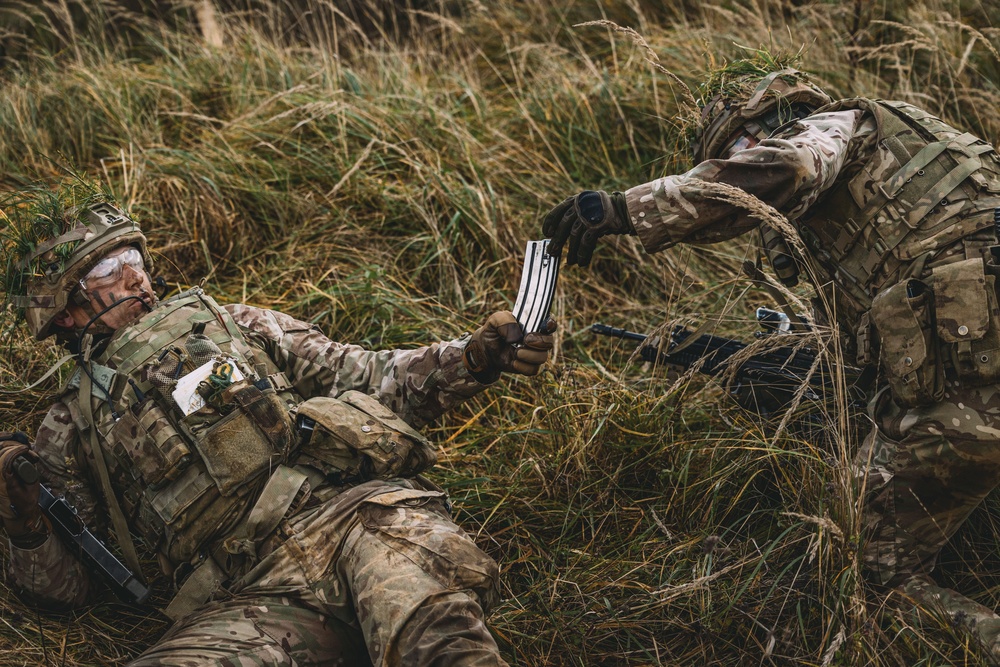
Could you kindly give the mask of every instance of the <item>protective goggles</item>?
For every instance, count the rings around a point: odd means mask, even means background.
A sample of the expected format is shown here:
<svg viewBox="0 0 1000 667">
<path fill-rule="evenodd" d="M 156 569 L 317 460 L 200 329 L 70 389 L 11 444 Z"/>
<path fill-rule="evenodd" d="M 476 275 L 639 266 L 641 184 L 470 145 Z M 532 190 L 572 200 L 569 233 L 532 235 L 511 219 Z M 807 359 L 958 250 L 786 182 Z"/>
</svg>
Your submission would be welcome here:
<svg viewBox="0 0 1000 667">
<path fill-rule="evenodd" d="M 755 146 L 763 139 L 769 136 L 780 127 L 793 120 L 799 120 L 810 115 L 812 110 L 809 106 L 801 103 L 797 103 L 790 106 L 775 109 L 771 112 L 747 122 L 728 139 L 723 150 L 720 155 L 724 159 L 730 158 L 738 152 Z"/>
<path fill-rule="evenodd" d="M 128 246 L 120 253 L 106 257 L 96 264 L 79 283 L 81 288 L 85 291 L 110 285 L 120 280 L 123 274 L 123 270 L 126 265 L 138 272 L 145 270 L 142 254 L 136 247 Z"/>
<path fill-rule="evenodd" d="M 725 145 L 725 147 L 721 152 L 721 156 L 724 160 L 730 158 L 737 153 L 743 150 L 753 147 L 759 142 L 758 138 L 746 130 L 742 129 L 730 138 Z"/>
</svg>

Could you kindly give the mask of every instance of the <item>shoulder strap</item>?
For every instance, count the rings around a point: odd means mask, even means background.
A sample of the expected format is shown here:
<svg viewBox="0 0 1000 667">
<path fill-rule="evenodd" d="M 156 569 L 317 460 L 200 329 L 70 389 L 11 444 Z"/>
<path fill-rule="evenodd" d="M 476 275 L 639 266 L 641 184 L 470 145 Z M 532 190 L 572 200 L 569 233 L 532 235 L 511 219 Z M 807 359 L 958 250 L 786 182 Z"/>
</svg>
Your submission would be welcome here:
<svg viewBox="0 0 1000 667">
<path fill-rule="evenodd" d="M 307 475 L 297 469 L 279 465 L 266 484 L 244 523 L 238 526 L 223 543 L 222 551 L 233 556 L 246 556 L 252 564 L 258 562 L 257 548 L 262 540 L 276 529 L 296 498 L 300 490 L 307 481 Z M 190 614 L 214 594 L 230 574 L 217 560 L 217 556 L 211 556 L 201 562 L 184 582 L 164 611 L 166 615 L 175 621 Z"/>
<path fill-rule="evenodd" d="M 28 386 L 21 388 L 9 390 L 0 390 L 0 393 L 6 394 L 19 393 L 30 391 L 51 377 L 65 364 L 77 356 L 73 354 L 67 354 L 59 359 L 43 376 Z"/>
</svg>

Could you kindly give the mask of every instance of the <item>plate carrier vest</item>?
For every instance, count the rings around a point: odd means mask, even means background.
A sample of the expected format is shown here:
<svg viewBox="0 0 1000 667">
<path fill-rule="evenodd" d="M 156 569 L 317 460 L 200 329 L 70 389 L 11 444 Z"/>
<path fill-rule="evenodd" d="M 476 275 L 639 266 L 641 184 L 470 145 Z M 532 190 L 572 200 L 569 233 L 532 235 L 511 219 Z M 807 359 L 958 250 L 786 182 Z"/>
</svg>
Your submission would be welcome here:
<svg viewBox="0 0 1000 667">
<path fill-rule="evenodd" d="M 840 182 L 795 223 L 812 256 L 825 292 L 837 285 L 831 300 L 843 329 L 853 333 L 878 292 L 904 278 L 909 264 L 994 225 L 994 209 L 1000 206 L 1000 159 L 991 145 L 973 135 L 961 132 L 917 107 L 901 102 L 853 98 L 822 107 L 814 113 L 859 109 L 873 114 L 878 128 L 875 149 L 869 161 L 853 176 Z M 997 243 L 995 239 L 981 247 Z"/>
<path fill-rule="evenodd" d="M 273 469 L 291 458 L 297 440 L 289 412 L 302 400 L 268 356 L 252 348 L 231 316 L 198 287 L 160 303 L 152 312 L 118 331 L 90 362 L 93 384 L 90 399 L 99 442 L 105 451 L 112 485 L 129 524 L 152 551 L 161 553 L 174 565 L 191 561 L 228 533 L 255 502 Z M 170 395 L 175 380 L 206 362 L 220 358 L 233 359 L 245 378 L 228 386 L 219 400 L 185 416 Z M 78 369 L 64 398 L 82 432 L 90 427 L 81 416 Z"/>
</svg>

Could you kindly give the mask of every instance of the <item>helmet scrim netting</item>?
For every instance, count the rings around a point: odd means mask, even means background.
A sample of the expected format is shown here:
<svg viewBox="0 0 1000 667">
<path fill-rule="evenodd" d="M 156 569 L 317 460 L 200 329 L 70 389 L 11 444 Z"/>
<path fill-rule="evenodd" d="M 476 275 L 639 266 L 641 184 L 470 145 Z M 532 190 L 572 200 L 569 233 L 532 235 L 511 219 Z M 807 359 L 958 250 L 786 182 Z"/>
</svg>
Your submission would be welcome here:
<svg viewBox="0 0 1000 667">
<path fill-rule="evenodd" d="M 765 138 L 777 127 L 787 121 L 810 112 L 833 101 L 829 96 L 809 81 L 805 73 L 790 66 L 797 59 L 777 57 L 759 49 L 751 57 L 731 62 L 711 72 L 707 81 L 700 87 L 702 112 L 694 132 L 693 155 L 696 162 L 723 157 L 722 151 L 736 132 L 745 131 L 760 140 Z"/>
<path fill-rule="evenodd" d="M 3 285 L 6 312 L 25 318 L 34 337 L 40 341 L 52 334 L 55 320 L 66 308 L 79 281 L 106 254 L 123 245 L 134 245 L 142 252 L 147 268 L 151 265 L 144 236 L 137 223 L 113 203 L 113 196 L 91 183 L 79 179 L 59 189 L 29 188 L 8 195 L 0 204 L 0 216 L 4 224 L 0 231 L 0 261 L 4 270 Z"/>
</svg>

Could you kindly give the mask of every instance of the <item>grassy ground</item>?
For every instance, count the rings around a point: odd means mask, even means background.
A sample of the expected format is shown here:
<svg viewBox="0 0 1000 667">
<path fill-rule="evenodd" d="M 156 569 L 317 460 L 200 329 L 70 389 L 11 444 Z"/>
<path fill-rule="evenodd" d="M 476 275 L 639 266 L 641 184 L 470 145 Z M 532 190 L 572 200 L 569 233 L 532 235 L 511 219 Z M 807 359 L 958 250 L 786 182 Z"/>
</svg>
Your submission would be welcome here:
<svg viewBox="0 0 1000 667">
<path fill-rule="evenodd" d="M 467 331 L 514 297 L 523 242 L 539 236 L 539 216 L 563 197 L 584 188 L 622 189 L 686 165 L 675 144 L 687 99 L 684 85 L 697 83 L 714 61 L 740 55 L 739 45 L 805 50 L 803 63 L 834 96 L 886 96 L 912 101 L 996 143 L 1000 138 L 1000 10 L 993 3 L 952 0 L 839 2 L 761 0 L 733 2 L 474 2 L 349 2 L 229 0 L 208 14 L 198 2 L 5 0 L 0 3 L 0 173 L 4 189 L 55 176 L 67 161 L 106 181 L 140 219 L 156 253 L 157 271 L 178 287 L 203 280 L 220 299 L 273 307 L 316 322 L 333 338 L 382 348 L 417 345 Z M 590 271 L 565 270 L 554 310 L 560 324 L 556 360 L 538 380 L 511 380 L 474 399 L 430 430 L 443 456 L 433 478 L 450 489 L 460 521 L 503 566 L 503 602 L 490 621 L 507 659 L 521 665 L 797 664 L 890 665 L 982 664 L 985 659 L 961 634 L 946 626 L 916 628 L 890 611 L 859 577 L 857 495 L 847 465 L 857 444 L 836 433 L 823 441 L 789 431 L 777 438 L 729 405 L 719 386 L 696 378 L 686 383 L 629 362 L 630 347 L 592 338 L 585 329 L 594 320 L 645 331 L 677 318 L 718 318 L 720 332 L 750 339 L 753 306 L 773 304 L 738 275 L 738 265 L 752 252 L 749 240 L 646 257 L 632 239 L 601 246 Z M 0 586 L 0 665 L 122 665 L 157 637 L 166 624 L 154 613 L 129 610 L 109 599 L 72 617 L 39 616 Z M 17 389 L 44 372 L 59 351 L 32 345 L 23 327 L 2 329 L 0 426 L 34 431 L 51 401 L 55 380 L 31 392 Z M 1000 604 L 993 496 L 945 550 L 939 578 L 992 607 Z M 645 44 L 607 24 L 579 25 L 596 20 L 634 28 Z"/>
</svg>

